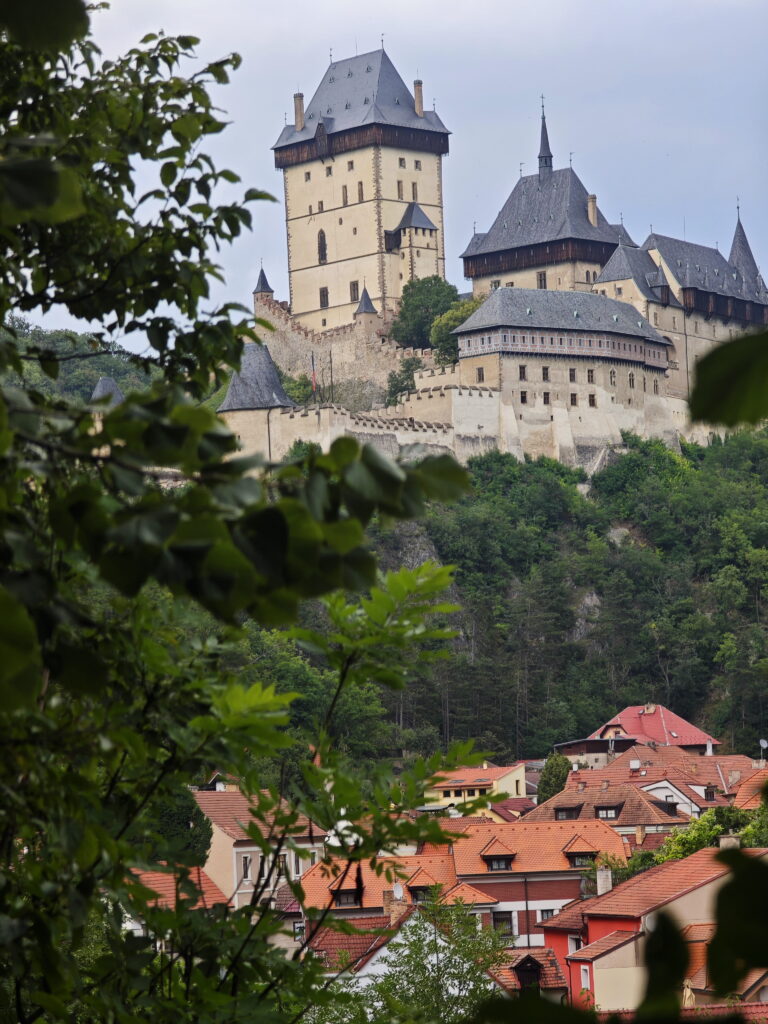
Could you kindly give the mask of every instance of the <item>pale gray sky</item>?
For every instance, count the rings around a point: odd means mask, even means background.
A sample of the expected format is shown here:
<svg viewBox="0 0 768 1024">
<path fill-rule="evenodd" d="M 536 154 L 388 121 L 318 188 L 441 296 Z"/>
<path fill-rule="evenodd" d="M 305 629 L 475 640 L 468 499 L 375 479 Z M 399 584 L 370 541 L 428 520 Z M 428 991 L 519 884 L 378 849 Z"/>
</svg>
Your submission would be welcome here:
<svg viewBox="0 0 768 1024">
<path fill-rule="evenodd" d="M 452 135 L 444 165 L 447 277 L 464 291 L 460 255 L 474 227 L 486 231 L 517 179 L 521 161 L 527 174 L 535 170 L 538 147 L 539 94 L 544 92 L 555 167 L 566 165 L 572 151 L 574 167 L 610 222 L 623 221 L 638 244 L 652 229 L 729 251 L 740 196 L 742 219 L 760 268 L 768 277 L 768 142 L 765 129 L 765 100 L 768 95 L 768 4 L 763 0 L 513 0 L 479 0 L 462 4 L 436 0 L 390 0 L 385 4 L 332 0 L 285 0 L 267 5 L 248 0 L 114 0 L 112 9 L 94 16 L 95 35 L 107 56 L 127 49 L 149 30 L 200 35 L 200 56 L 209 60 L 237 50 L 244 60 L 231 85 L 216 91 L 232 125 L 206 147 L 219 164 L 237 170 L 246 184 L 270 190 L 280 202 L 255 207 L 254 232 L 221 256 L 228 284 L 216 298 L 249 302 L 261 260 L 278 298 L 288 298 L 281 174 L 274 169 L 271 149 L 287 116 L 292 121 L 292 94 L 300 87 L 307 104 L 327 66 L 331 47 L 335 59 L 378 48 L 381 40 L 406 84 L 421 76 L 426 105 L 433 103 Z"/>
</svg>

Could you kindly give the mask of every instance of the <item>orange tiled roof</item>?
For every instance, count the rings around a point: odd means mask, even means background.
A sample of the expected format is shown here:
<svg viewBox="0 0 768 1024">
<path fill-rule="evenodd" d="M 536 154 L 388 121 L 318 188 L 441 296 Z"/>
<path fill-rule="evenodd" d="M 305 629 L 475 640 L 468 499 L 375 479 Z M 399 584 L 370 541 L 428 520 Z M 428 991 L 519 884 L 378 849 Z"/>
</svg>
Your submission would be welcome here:
<svg viewBox="0 0 768 1024">
<path fill-rule="evenodd" d="M 506 821 L 514 821 L 534 808 L 537 805 L 528 797 L 508 797 L 507 799 L 491 805 L 491 810 L 500 817 Z"/>
<path fill-rule="evenodd" d="M 560 989 L 567 989 L 567 983 L 554 952 L 551 948 L 538 946 L 534 947 L 517 947 L 507 950 L 508 961 L 492 971 L 491 976 L 507 991 L 519 991 L 521 986 L 514 968 L 523 960 L 530 957 L 538 962 L 542 968 L 540 976 L 540 987 L 545 990 Z"/>
<path fill-rule="evenodd" d="M 566 956 L 566 960 L 583 961 L 593 961 L 606 954 L 632 941 L 636 940 L 641 933 L 633 931 L 621 930 L 616 930 Z"/>
<path fill-rule="evenodd" d="M 392 928 L 389 915 L 381 915 L 354 919 L 354 925 L 356 930 L 353 934 L 343 933 L 326 926 L 319 929 L 309 942 L 308 947 L 313 953 L 322 957 L 328 970 L 335 971 L 345 967 L 355 970 L 394 935 L 397 925 Z"/>
<path fill-rule="evenodd" d="M 593 785 L 584 784 L 583 788 L 570 786 L 535 808 L 524 817 L 526 822 L 556 820 L 556 811 L 568 808 L 578 808 L 578 817 L 571 820 L 580 822 L 597 818 L 597 808 L 616 808 L 617 818 L 606 819 L 612 826 L 661 825 L 671 827 L 690 823 L 689 815 L 676 810 L 673 814 L 667 810 L 664 801 L 658 800 L 635 785 L 627 784 L 609 784 L 604 789 L 599 776 Z"/>
<path fill-rule="evenodd" d="M 581 931 L 585 914 L 597 897 L 591 897 L 586 899 L 577 899 L 569 902 L 544 923 L 544 927 L 575 932 Z"/>
<path fill-rule="evenodd" d="M 516 762 L 509 766 L 466 767 L 461 767 L 448 771 L 438 774 L 434 789 L 454 787 L 483 787 L 491 784 L 499 779 L 504 777 L 524 763 Z"/>
<path fill-rule="evenodd" d="M 173 871 L 136 871 L 132 872 L 134 876 L 142 885 L 156 893 L 157 897 L 156 904 L 163 908 L 175 908 L 178 894 L 178 877 Z M 199 894 L 197 901 L 193 904 L 193 909 L 200 909 L 209 908 L 217 904 L 230 904 L 229 899 L 200 867 L 195 867 L 190 870 L 190 880 Z"/>
<path fill-rule="evenodd" d="M 660 704 L 628 706 L 587 737 L 591 739 L 601 738 L 612 726 L 620 726 L 624 735 L 667 745 L 704 745 L 708 742 L 718 746 L 719 741 Z"/>
<path fill-rule="evenodd" d="M 733 805 L 737 808 L 747 810 L 752 810 L 760 808 L 762 793 L 768 782 L 768 767 L 757 771 L 741 784 Z"/>
<path fill-rule="evenodd" d="M 490 905 L 498 902 L 468 883 L 460 882 L 452 889 L 442 897 L 441 902 L 452 904 L 460 901 L 467 905 Z"/>
<path fill-rule="evenodd" d="M 450 854 L 439 856 L 412 855 L 395 858 L 380 858 L 379 865 L 383 870 L 380 875 L 366 862 L 359 864 L 359 876 L 362 883 L 362 908 L 374 909 L 383 907 L 383 893 L 392 889 L 396 881 L 406 882 L 420 867 L 426 872 L 446 891 L 455 886 L 457 881 L 453 858 Z M 321 909 L 331 904 L 333 891 L 340 888 L 356 889 L 358 877 L 358 865 L 353 865 L 344 876 L 346 861 L 339 859 L 327 864 L 319 862 L 308 870 L 302 877 L 301 883 L 305 894 L 305 907 Z"/>
<path fill-rule="evenodd" d="M 235 840 L 246 840 L 250 838 L 245 828 L 254 821 L 251 814 L 251 804 L 243 794 L 238 791 L 224 791 L 198 790 L 192 793 L 201 810 L 209 820 L 231 838 Z M 305 815 L 299 815 L 294 825 L 288 830 L 292 836 L 312 836 L 319 839 L 323 837 L 325 833 L 311 822 Z M 274 812 L 264 814 L 265 822 L 257 822 L 260 829 L 265 835 L 274 820 Z M 283 807 L 285 814 L 290 809 L 284 802 Z"/>
</svg>

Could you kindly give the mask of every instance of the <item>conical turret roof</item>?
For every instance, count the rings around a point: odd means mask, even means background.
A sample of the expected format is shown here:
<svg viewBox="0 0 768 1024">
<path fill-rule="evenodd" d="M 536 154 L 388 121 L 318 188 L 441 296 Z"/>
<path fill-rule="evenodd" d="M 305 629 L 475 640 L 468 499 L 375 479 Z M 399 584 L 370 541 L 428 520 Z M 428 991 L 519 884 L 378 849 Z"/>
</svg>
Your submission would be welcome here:
<svg viewBox="0 0 768 1024">
<path fill-rule="evenodd" d="M 109 398 L 109 407 L 111 408 L 119 404 L 123 401 L 125 396 L 113 378 L 102 376 L 98 381 L 90 398 L 91 404 Z"/>
<path fill-rule="evenodd" d="M 266 346 L 248 341 L 243 348 L 240 371 L 233 374 L 223 404 L 218 408 L 218 412 L 275 408 L 291 408 L 296 404 L 288 397 L 283 388 L 276 367 Z"/>
<path fill-rule="evenodd" d="M 364 287 L 355 315 L 362 314 L 377 314 L 377 311 L 370 297 L 366 287 Z"/>
<path fill-rule="evenodd" d="M 737 216 L 737 222 L 729 257 L 729 263 L 737 269 L 749 284 L 754 284 L 759 275 L 759 271 L 745 232 L 739 216 Z"/>
<path fill-rule="evenodd" d="M 264 293 L 271 294 L 275 293 L 269 284 L 263 269 L 261 268 L 253 294 L 260 294 Z"/>
</svg>

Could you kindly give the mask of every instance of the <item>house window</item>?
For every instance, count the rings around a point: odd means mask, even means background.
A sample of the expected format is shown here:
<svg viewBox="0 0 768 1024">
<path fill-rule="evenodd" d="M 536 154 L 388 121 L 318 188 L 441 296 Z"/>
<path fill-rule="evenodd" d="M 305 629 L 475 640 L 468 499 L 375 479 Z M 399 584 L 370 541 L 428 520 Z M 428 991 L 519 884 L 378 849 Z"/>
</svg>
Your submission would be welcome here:
<svg viewBox="0 0 768 1024">
<path fill-rule="evenodd" d="M 575 393 L 570 393 L 570 405 L 573 407 L 577 406 L 578 402 L 577 401 L 577 394 Z"/>
<path fill-rule="evenodd" d="M 326 263 L 327 259 L 327 244 L 325 232 L 321 229 L 318 233 L 317 238 L 317 242 L 318 262 L 322 264 Z"/>
<path fill-rule="evenodd" d="M 555 809 L 555 820 L 559 821 L 562 820 L 574 820 L 578 819 L 581 807 L 579 806 L 575 806 L 571 807 L 561 807 Z"/>
<path fill-rule="evenodd" d="M 514 925 L 513 912 L 509 911 L 492 912 L 492 926 L 494 930 L 499 932 L 504 936 L 514 936 Z"/>
<path fill-rule="evenodd" d="M 707 801 L 713 801 L 715 798 L 715 792 L 714 788 L 710 787 L 705 787 L 704 799 Z"/>
<path fill-rule="evenodd" d="M 448 790 L 443 790 L 443 798 L 450 798 L 451 796 L 451 791 L 450 789 Z"/>
<path fill-rule="evenodd" d="M 630 389 L 634 389 L 635 385 L 635 377 L 634 373 L 630 372 L 628 376 L 628 383 Z"/>
<path fill-rule="evenodd" d="M 397 182 L 397 198 L 401 201 L 404 197 L 404 192 L 403 183 L 400 179 Z"/>
<path fill-rule="evenodd" d="M 594 375 L 594 369 L 587 369 L 587 383 L 593 384 L 595 380 Z"/>
<path fill-rule="evenodd" d="M 542 909 L 540 912 L 540 920 L 543 921 L 550 919 L 554 914 L 554 909 Z"/>
<path fill-rule="evenodd" d="M 311 179 L 311 172 L 309 171 L 305 171 L 304 176 L 304 178 L 305 182 L 309 182 Z"/>
<path fill-rule="evenodd" d="M 247 880 L 251 878 L 252 857 L 249 853 L 242 856 L 241 867 L 242 879 Z"/>
<path fill-rule="evenodd" d="M 464 792 L 460 789 L 456 789 L 455 791 L 454 789 L 454 796 L 461 798 Z"/>
<path fill-rule="evenodd" d="M 574 382 L 576 382 L 576 369 L 574 368 L 569 368 L 569 381 L 573 383 Z"/>
<path fill-rule="evenodd" d="M 569 860 L 572 867 L 589 867 L 593 866 L 595 858 L 595 854 L 590 854 L 585 853 L 581 854 L 575 854 L 569 855 Z"/>
<path fill-rule="evenodd" d="M 323 201 L 319 201 L 318 204 L 318 212 L 323 212 L 324 210 L 324 205 Z"/>
<path fill-rule="evenodd" d="M 510 870 L 512 861 L 512 859 L 508 857 L 500 857 L 496 858 L 490 858 L 488 862 L 488 871 L 505 871 Z"/>
<path fill-rule="evenodd" d="M 414 169 L 418 171 L 422 170 L 422 164 L 421 160 L 415 158 L 414 163 Z"/>
<path fill-rule="evenodd" d="M 520 394 L 520 403 L 523 404 L 527 404 L 527 391 L 521 391 Z"/>
<path fill-rule="evenodd" d="M 514 281 L 508 281 L 505 283 L 505 287 L 511 288 L 514 287 Z"/>
<path fill-rule="evenodd" d="M 326 166 L 325 171 L 327 177 L 328 177 L 332 176 L 332 166 L 328 165 L 330 166 Z"/>
<path fill-rule="evenodd" d="M 523 381 L 527 380 L 527 376 L 526 365 L 519 365 L 519 381 Z"/>
<path fill-rule="evenodd" d="M 310 217 L 313 213 L 313 208 L 312 204 L 309 204 L 308 209 L 308 210 Z"/>
<path fill-rule="evenodd" d="M 593 408 L 597 408 L 596 395 L 592 393 L 588 395 L 588 403 L 589 407 Z"/>
<path fill-rule="evenodd" d="M 616 287 L 615 292 L 617 296 L 622 296 L 623 292 L 623 290 L 621 286 L 617 286 L 619 287 Z"/>
<path fill-rule="evenodd" d="M 677 329 L 676 318 L 676 316 L 672 316 L 672 329 L 675 330 Z"/>
<path fill-rule="evenodd" d="M 654 325 L 658 326 L 659 321 L 659 317 L 658 312 L 654 312 L 653 317 L 653 319 Z"/>
<path fill-rule="evenodd" d="M 414 887 L 409 887 L 413 903 L 417 904 L 426 902 L 429 896 L 429 888 L 426 886 L 418 886 Z"/>
<path fill-rule="evenodd" d="M 581 985 L 582 989 L 589 990 L 590 986 L 590 982 L 589 967 L 586 965 L 582 965 L 580 969 L 580 973 Z"/>
<path fill-rule="evenodd" d="M 329 304 L 329 293 L 327 287 L 319 288 L 319 302 L 320 308 L 328 308 Z"/>
<path fill-rule="evenodd" d="M 363 182 L 359 181 L 357 186 L 358 190 L 358 202 L 364 202 L 364 195 Z"/>
<path fill-rule="evenodd" d="M 500 280 L 492 280 L 490 284 L 490 286 L 491 290 L 495 290 L 499 289 L 501 283 Z"/>
<path fill-rule="evenodd" d="M 611 386 L 615 386 L 616 382 L 616 371 L 612 368 L 609 373 L 609 381 Z"/>
<path fill-rule="evenodd" d="M 348 189 L 347 185 L 342 185 L 342 205 L 344 206 L 348 205 Z"/>
<path fill-rule="evenodd" d="M 597 818 L 606 820 L 610 819 L 614 820 L 618 818 L 618 808 L 616 807 L 599 806 L 595 808 L 595 815 Z"/>
<path fill-rule="evenodd" d="M 574 953 L 582 947 L 582 941 L 580 936 L 576 935 L 568 935 L 568 954 Z"/>
<path fill-rule="evenodd" d="M 400 157 L 399 160 L 399 167 L 401 168 L 405 168 L 406 166 L 406 160 L 404 157 Z"/>
<path fill-rule="evenodd" d="M 549 368 L 549 366 L 542 367 L 542 381 L 548 382 L 550 379 Z"/>
<path fill-rule="evenodd" d="M 475 796 L 475 789 L 468 789 L 467 792 L 467 796 Z"/>
<path fill-rule="evenodd" d="M 484 382 L 484 367 L 476 367 L 476 382 L 480 383 Z"/>
<path fill-rule="evenodd" d="M 654 394 L 658 395 L 659 391 L 659 385 L 658 380 L 655 379 L 653 383 L 653 390 Z"/>
<path fill-rule="evenodd" d="M 481 795 L 486 795 L 488 789 L 484 788 L 479 788 L 478 791 L 478 795 L 483 796 Z"/>
<path fill-rule="evenodd" d="M 542 271 L 537 273 L 537 289 L 547 289 L 547 283 L 546 272 Z"/>
<path fill-rule="evenodd" d="M 287 854 L 280 854 L 277 858 L 277 869 L 278 877 L 288 877 L 288 873 Z"/>
<path fill-rule="evenodd" d="M 543 404 L 546 406 L 550 405 L 550 392 L 543 392 Z"/>
<path fill-rule="evenodd" d="M 356 890 L 343 890 L 335 892 L 335 902 L 337 906 L 359 906 L 359 901 Z"/>
<path fill-rule="evenodd" d="M 350 171 L 354 170 L 354 161 L 350 159 L 347 163 L 347 167 L 348 171 Z"/>
<path fill-rule="evenodd" d="M 299 853 L 294 853 L 294 877 L 298 878 L 301 874 L 301 859 Z"/>
<path fill-rule="evenodd" d="M 359 281 L 350 281 L 350 302 L 359 302 Z"/>
<path fill-rule="evenodd" d="M 412 182 L 412 200 L 417 202 L 418 198 L 418 186 L 416 182 Z"/>
<path fill-rule="evenodd" d="M 299 943 L 303 943 L 305 934 L 305 921 L 293 921 L 293 937 L 295 942 Z"/>
</svg>

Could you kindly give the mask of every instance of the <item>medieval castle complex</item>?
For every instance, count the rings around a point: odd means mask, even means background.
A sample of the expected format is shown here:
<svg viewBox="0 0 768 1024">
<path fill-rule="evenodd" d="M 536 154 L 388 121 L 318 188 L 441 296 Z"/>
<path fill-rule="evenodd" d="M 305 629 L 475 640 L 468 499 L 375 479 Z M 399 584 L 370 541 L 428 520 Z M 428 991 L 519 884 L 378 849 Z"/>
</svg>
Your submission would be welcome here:
<svg viewBox="0 0 768 1024">
<path fill-rule="evenodd" d="M 768 296 L 739 217 L 728 259 L 712 248 L 654 233 L 638 246 L 620 224 L 610 224 L 571 167 L 555 169 L 543 108 L 537 173 L 520 178 L 487 232 L 474 234 L 461 258 L 474 295 L 487 299 L 456 331 L 460 359 L 451 367 L 435 367 L 431 353 L 404 349 L 388 337 L 405 282 L 445 272 L 441 157 L 448 152 L 448 132 L 436 112 L 424 110 L 421 80 L 409 91 L 383 49 L 331 63 L 306 110 L 302 93 L 295 94 L 295 124 L 285 126 L 273 149 L 284 178 L 290 301 L 277 302 L 262 270 L 254 294 L 255 313 L 275 325 L 268 349 L 250 344 L 220 410 L 247 450 L 258 450 L 277 461 L 300 439 L 326 445 L 345 433 L 395 456 L 426 450 L 452 452 L 460 459 L 495 448 L 522 457 L 546 455 L 593 471 L 609 451 L 620 448 L 624 429 L 674 445 L 681 436 L 706 441 L 711 431 L 690 426 L 686 407 L 696 361 L 714 345 L 768 323 Z M 333 403 L 297 408 L 284 392 L 272 359 L 289 375 L 306 373 L 311 363 L 323 381 L 358 382 L 381 393 L 390 372 L 415 353 L 426 367 L 415 375 L 415 387 L 394 406 L 353 413 Z"/>
</svg>

